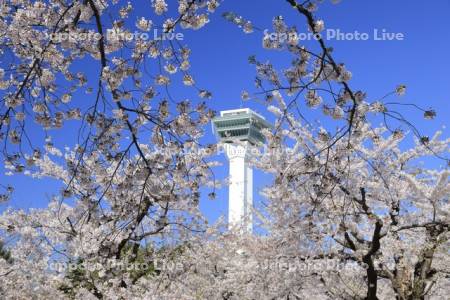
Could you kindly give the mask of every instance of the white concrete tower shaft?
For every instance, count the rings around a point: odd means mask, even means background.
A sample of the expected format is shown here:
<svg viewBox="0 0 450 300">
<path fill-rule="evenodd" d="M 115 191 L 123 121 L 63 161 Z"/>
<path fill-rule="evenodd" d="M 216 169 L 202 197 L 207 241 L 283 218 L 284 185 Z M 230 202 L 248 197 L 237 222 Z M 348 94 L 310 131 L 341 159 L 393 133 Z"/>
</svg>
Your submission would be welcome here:
<svg viewBox="0 0 450 300">
<path fill-rule="evenodd" d="M 247 233 L 252 233 L 253 217 L 252 219 L 253 196 L 253 171 L 251 167 L 248 163 L 248 142 L 244 142 L 243 145 L 229 144 L 225 145 L 226 154 L 229 160 L 229 198 L 228 209 L 229 207 L 228 224 L 229 230 L 238 230 Z"/>
</svg>

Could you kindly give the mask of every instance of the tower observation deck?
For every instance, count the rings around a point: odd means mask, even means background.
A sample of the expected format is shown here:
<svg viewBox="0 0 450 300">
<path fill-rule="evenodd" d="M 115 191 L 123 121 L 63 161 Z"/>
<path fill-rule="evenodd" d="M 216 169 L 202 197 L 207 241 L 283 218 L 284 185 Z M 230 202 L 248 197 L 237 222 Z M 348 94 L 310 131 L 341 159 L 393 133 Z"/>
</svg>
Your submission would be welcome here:
<svg viewBox="0 0 450 300">
<path fill-rule="evenodd" d="M 265 136 L 260 132 L 264 129 L 273 127 L 262 116 L 248 108 L 241 109 L 221 111 L 219 116 L 212 120 L 213 130 L 219 141 L 224 144 L 225 151 L 229 161 L 229 192 L 228 215 L 228 226 L 230 230 L 239 230 L 240 232 L 251 233 L 253 226 L 252 207 L 253 209 L 253 169 L 248 165 L 249 151 L 250 147 L 258 147 L 265 143 Z"/>
</svg>

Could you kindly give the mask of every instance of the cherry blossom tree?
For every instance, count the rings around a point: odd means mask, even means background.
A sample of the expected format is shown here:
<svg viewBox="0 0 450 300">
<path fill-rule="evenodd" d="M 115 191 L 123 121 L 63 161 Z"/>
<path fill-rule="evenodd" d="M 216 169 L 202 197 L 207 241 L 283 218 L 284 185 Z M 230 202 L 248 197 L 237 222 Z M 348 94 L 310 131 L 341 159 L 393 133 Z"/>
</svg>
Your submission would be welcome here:
<svg viewBox="0 0 450 300">
<path fill-rule="evenodd" d="M 308 30 L 315 36 L 320 50 L 318 53 L 299 44 L 297 28 L 287 25 L 281 16 L 273 19 L 273 32 L 265 33 L 263 44 L 265 48 L 289 54 L 292 58 L 291 66 L 279 71 L 268 61 L 262 62 L 253 56 L 248 59 L 257 68 L 256 85 L 262 92 L 253 94 L 244 91 L 243 100 L 263 101 L 277 117 L 274 132 L 267 133 L 268 143 L 264 153 L 256 156 L 255 165 L 275 175 L 274 184 L 264 191 L 267 201 L 260 214 L 264 220 L 263 225 L 278 242 L 273 244 L 284 257 L 299 258 L 306 257 L 320 261 L 326 258 L 334 258 L 347 262 L 355 262 L 360 266 L 359 270 L 337 272 L 324 276 L 318 272 L 316 280 L 324 285 L 323 297 L 350 299 L 423 299 L 427 297 L 444 297 L 448 283 L 448 224 L 449 178 L 448 139 L 439 140 L 440 132 L 431 138 L 423 135 L 397 108 L 402 104 L 390 98 L 405 94 L 406 86 L 400 85 L 380 99 L 370 100 L 364 91 L 354 91 L 350 85 L 351 73 L 344 64 L 335 62 L 332 48 L 328 47 L 320 34 L 325 28 L 325 21 L 315 18 L 314 13 L 319 7 L 312 0 L 301 3 L 287 0 L 289 4 L 306 20 Z M 304 114 L 305 108 L 320 109 L 320 113 L 334 121 L 334 127 L 311 123 Z M 226 13 L 226 18 L 250 34 L 255 28 L 250 21 L 233 13 Z M 434 171 L 417 163 L 428 156 L 436 159 L 443 165 Z M 422 112 L 425 119 L 433 119 L 436 114 L 433 109 L 425 110 L 413 104 L 407 104 Z M 410 133 L 415 139 L 415 146 L 408 150 L 401 143 Z M 379 127 L 371 125 L 379 120 L 385 125 Z"/>
<path fill-rule="evenodd" d="M 309 257 L 318 261 L 327 258 L 336 258 L 344 262 L 356 262 L 361 269 L 349 273 L 347 269 L 337 270 L 333 273 L 317 274 L 318 280 L 323 283 L 331 298 L 382 299 L 423 299 L 427 297 L 444 297 L 448 280 L 448 261 L 447 252 L 449 240 L 448 231 L 449 172 L 447 166 L 434 170 L 425 168 L 417 162 L 427 156 L 448 152 L 450 139 L 440 140 L 439 132 L 425 145 L 417 138 L 415 147 L 407 150 L 401 150 L 400 144 L 404 137 L 397 134 L 391 134 L 385 127 L 375 128 L 368 123 L 361 125 L 360 130 L 347 139 L 342 139 L 330 146 L 333 141 L 323 129 L 312 130 L 289 114 L 283 114 L 279 108 L 273 107 L 273 111 L 291 127 L 269 137 L 269 147 L 274 147 L 259 158 L 257 165 L 275 175 L 274 184 L 263 192 L 268 198 L 265 226 L 269 226 L 271 234 L 278 237 L 278 251 L 288 257 Z"/>
<path fill-rule="evenodd" d="M 210 186 L 214 191 L 214 183 L 208 160 L 212 147 L 199 144 L 205 126 L 214 114 L 204 102 L 172 98 L 169 86 L 179 83 L 198 92 L 199 98 L 208 99 L 211 93 L 198 87 L 189 71 L 190 48 L 165 36 L 177 30 L 196 30 L 204 26 L 218 5 L 218 1 L 180 1 L 171 7 L 163 0 L 149 1 L 148 9 L 135 23 L 129 17 L 134 8 L 131 2 L 89 1 L 4 1 L 0 4 L 1 48 L 0 85 L 2 92 L 0 107 L 0 136 L 5 166 L 9 173 L 23 172 L 36 178 L 49 177 L 60 181 L 64 188 L 49 201 L 48 209 L 28 211 L 5 210 L 0 226 L 5 247 L 10 252 L 2 252 L 0 290 L 2 297 L 11 298 L 83 297 L 108 298 L 122 294 L 116 289 L 125 289 L 147 273 L 128 278 L 131 273 L 106 267 L 109 261 L 132 265 L 143 249 L 159 249 L 164 246 L 169 248 L 188 239 L 189 235 L 205 230 L 205 218 L 198 212 L 199 187 Z M 73 147 L 61 150 L 53 143 L 51 130 L 64 129 L 69 122 L 78 123 L 79 130 Z M 96 267 L 85 270 L 76 276 L 69 270 L 72 265 Z M 2 185 L 2 202 L 6 201 L 14 188 Z M 43 139 L 37 133 L 30 134 L 30 127 L 40 125 Z M 87 72 L 82 66 L 91 63 L 95 70 Z M 53 263 L 64 263 L 63 270 L 51 267 Z M 152 28 L 159 36 L 149 38 Z M 121 295 L 126 298 L 134 292 L 130 290 Z"/>
</svg>

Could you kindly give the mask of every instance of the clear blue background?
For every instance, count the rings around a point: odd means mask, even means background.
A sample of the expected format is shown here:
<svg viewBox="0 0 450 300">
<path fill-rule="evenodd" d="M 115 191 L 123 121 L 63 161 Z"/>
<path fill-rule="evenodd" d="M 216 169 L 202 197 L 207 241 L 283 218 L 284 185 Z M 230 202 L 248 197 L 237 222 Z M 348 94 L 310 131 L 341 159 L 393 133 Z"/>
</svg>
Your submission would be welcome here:
<svg viewBox="0 0 450 300">
<path fill-rule="evenodd" d="M 326 1 L 316 14 L 320 18 L 324 19 L 327 28 L 339 29 L 343 32 L 366 32 L 370 34 L 376 29 L 404 33 L 405 41 L 327 41 L 328 45 L 334 47 L 334 56 L 337 62 L 344 62 L 353 75 L 350 85 L 355 90 L 360 89 L 367 92 L 370 100 L 376 99 L 391 91 L 399 84 L 408 85 L 407 94 L 400 100 L 414 103 L 427 108 L 432 107 L 439 113 L 435 121 L 424 121 L 420 113 L 404 109 L 405 114 L 425 135 L 430 134 L 448 124 L 450 92 L 450 57 L 448 53 L 450 46 L 448 30 L 450 26 L 450 0 L 423 1 L 393 0 L 345 0 L 336 6 Z M 198 31 L 183 31 L 185 38 L 184 42 L 192 49 L 191 70 L 199 86 L 207 88 L 213 92 L 214 98 L 208 102 L 215 110 L 233 109 L 243 106 L 240 96 L 242 90 L 255 91 L 253 83 L 255 75 L 254 66 L 247 63 L 248 56 L 254 54 L 263 61 L 269 59 L 276 64 L 287 66 L 288 58 L 283 52 L 263 50 L 261 46 L 263 32 L 258 32 L 248 35 L 222 18 L 221 14 L 226 11 L 233 11 L 252 21 L 254 25 L 262 29 L 270 29 L 273 17 L 279 15 L 284 16 L 288 25 L 296 25 L 299 31 L 306 32 L 305 19 L 290 7 L 286 1 L 278 0 L 252 0 L 238 1 L 226 0 L 212 16 L 210 24 Z M 0 206 L 1 211 L 8 205 L 19 208 L 44 207 L 52 195 L 58 193 L 60 185 L 50 180 L 34 180 L 23 175 L 5 176 L 1 173 L 0 182 L 5 185 L 10 184 L 16 188 L 12 201 Z M 218 199 L 211 201 L 204 195 L 200 204 L 202 209 L 212 222 L 227 211 L 227 188 L 217 191 Z M 60 145 L 74 145 L 72 130 L 70 126 L 59 133 L 55 132 L 54 136 Z M 256 171 L 254 197 L 260 200 L 259 189 L 270 182 L 270 178 Z M 224 167 L 215 169 L 217 178 L 226 178 L 228 170 L 224 155 L 216 158 L 224 163 Z M 249 102 L 244 104 L 269 117 L 263 106 Z M 142 10 L 137 10 L 138 15 L 148 9 L 148 1 L 134 1 L 138 8 L 142 5 Z M 215 142 L 208 125 L 205 143 Z M 176 96 L 182 96 L 184 90 L 174 91 Z M 174 5 L 176 1 L 169 1 L 169 5 Z M 444 136 L 448 136 L 448 130 L 444 130 Z"/>
</svg>

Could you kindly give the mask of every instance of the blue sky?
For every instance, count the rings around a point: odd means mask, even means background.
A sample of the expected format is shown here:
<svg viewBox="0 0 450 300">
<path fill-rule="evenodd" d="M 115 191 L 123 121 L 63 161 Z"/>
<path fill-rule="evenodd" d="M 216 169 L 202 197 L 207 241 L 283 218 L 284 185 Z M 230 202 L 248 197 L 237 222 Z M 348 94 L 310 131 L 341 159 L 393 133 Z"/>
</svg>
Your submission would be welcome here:
<svg viewBox="0 0 450 300">
<path fill-rule="evenodd" d="M 393 89 L 399 84 L 405 84 L 408 89 L 401 101 L 410 102 L 427 108 L 432 107 L 439 113 L 435 121 L 424 121 L 420 113 L 410 110 L 403 110 L 412 122 L 425 134 L 430 134 L 448 124 L 450 93 L 450 57 L 447 53 L 450 46 L 448 31 L 450 27 L 450 0 L 421 1 L 393 0 L 343 0 L 339 5 L 333 5 L 326 1 L 320 8 L 316 15 L 324 20 L 327 28 L 339 29 L 343 32 L 366 32 L 371 35 L 375 29 L 404 34 L 405 39 L 401 41 L 339 41 L 331 40 L 326 43 L 334 48 L 334 56 L 337 62 L 344 62 L 354 76 L 350 82 L 353 89 L 367 91 L 369 100 L 377 99 Z M 270 29 L 273 17 L 281 14 L 289 25 L 296 25 L 301 32 L 306 30 L 304 18 L 294 11 L 285 1 L 279 0 L 237 1 L 225 0 L 206 27 L 198 31 L 184 31 L 185 37 L 184 42 L 192 48 L 191 71 L 198 85 L 211 90 L 214 96 L 209 103 L 215 110 L 232 109 L 242 106 L 240 95 L 242 90 L 255 91 L 253 83 L 255 75 L 254 66 L 247 63 L 248 56 L 253 54 L 263 61 L 269 59 L 275 64 L 286 65 L 289 58 L 282 52 L 262 50 L 261 44 L 263 33 L 258 32 L 248 35 L 222 18 L 221 14 L 226 11 L 232 11 L 252 21 L 255 26 L 262 29 Z M 13 184 L 16 188 L 13 199 L 7 205 L 24 208 L 45 206 L 50 196 L 58 192 L 57 184 L 48 180 L 36 180 L 20 175 L 9 177 L 0 174 L 1 184 Z M 225 214 L 227 206 L 227 188 L 218 191 L 218 200 L 211 201 L 204 197 L 201 202 L 201 208 L 211 220 L 215 220 L 220 214 Z M 254 197 L 259 199 L 258 190 L 270 181 L 268 177 L 256 171 Z M 70 126 L 65 132 L 55 134 L 61 144 L 73 144 Z M 216 158 L 224 163 L 224 167 L 216 169 L 217 178 L 224 178 L 228 171 L 224 155 Z M 243 103 L 259 112 L 270 118 L 261 105 L 249 103 Z M 205 144 L 215 140 L 208 125 Z M 175 90 L 174 95 L 183 96 L 184 90 Z M 448 130 L 444 129 L 444 136 L 448 136 Z M 1 205 L 0 210 L 4 209 L 6 205 Z M 176 2 L 169 0 L 169 5 Z M 140 6 L 140 0 L 135 3 Z"/>
</svg>

